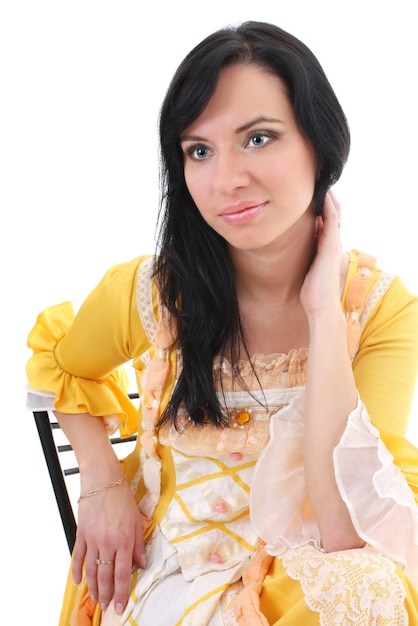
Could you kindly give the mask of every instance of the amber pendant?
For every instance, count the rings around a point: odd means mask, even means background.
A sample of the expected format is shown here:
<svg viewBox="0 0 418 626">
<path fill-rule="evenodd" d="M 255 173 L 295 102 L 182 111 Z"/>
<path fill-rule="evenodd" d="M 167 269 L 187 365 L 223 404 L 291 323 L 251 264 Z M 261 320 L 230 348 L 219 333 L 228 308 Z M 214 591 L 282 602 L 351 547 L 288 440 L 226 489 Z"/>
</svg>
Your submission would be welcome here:
<svg viewBox="0 0 418 626">
<path fill-rule="evenodd" d="M 243 428 L 248 425 L 251 420 L 252 416 L 250 411 L 246 409 L 242 409 L 235 412 L 231 415 L 231 423 L 232 427 L 236 428 L 238 427 Z"/>
</svg>

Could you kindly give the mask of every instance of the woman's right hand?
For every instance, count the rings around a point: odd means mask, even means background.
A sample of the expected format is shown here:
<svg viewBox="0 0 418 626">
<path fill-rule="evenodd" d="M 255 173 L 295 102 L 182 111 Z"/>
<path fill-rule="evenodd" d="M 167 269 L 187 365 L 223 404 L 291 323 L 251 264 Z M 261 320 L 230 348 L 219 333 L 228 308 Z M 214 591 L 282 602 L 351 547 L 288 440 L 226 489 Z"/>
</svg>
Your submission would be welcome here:
<svg viewBox="0 0 418 626">
<path fill-rule="evenodd" d="M 142 517 L 129 487 L 125 481 L 120 484 L 89 497 L 81 499 L 79 503 L 77 535 L 73 553 L 73 579 L 76 585 L 81 582 L 83 565 L 85 562 L 85 575 L 91 599 L 100 603 L 102 610 L 106 608 L 113 598 L 116 614 L 122 614 L 129 597 L 132 566 L 145 567 L 144 543 Z M 97 561 L 106 561 L 98 564 Z M 120 475 L 114 478 L 118 480 Z"/>
<path fill-rule="evenodd" d="M 145 567 L 143 528 L 142 517 L 130 488 L 126 481 L 111 487 L 101 488 L 119 480 L 123 475 L 121 465 L 112 446 L 102 418 L 85 414 L 68 414 L 55 411 L 56 416 L 76 455 L 80 471 L 81 495 L 100 489 L 96 494 L 82 497 L 79 502 L 76 540 L 73 552 L 73 579 L 75 584 L 79 584 L 82 580 L 84 564 L 87 584 L 92 600 L 100 603 L 103 610 L 107 607 L 113 598 L 115 609 L 118 614 L 123 612 L 129 597 L 132 566 Z"/>
</svg>

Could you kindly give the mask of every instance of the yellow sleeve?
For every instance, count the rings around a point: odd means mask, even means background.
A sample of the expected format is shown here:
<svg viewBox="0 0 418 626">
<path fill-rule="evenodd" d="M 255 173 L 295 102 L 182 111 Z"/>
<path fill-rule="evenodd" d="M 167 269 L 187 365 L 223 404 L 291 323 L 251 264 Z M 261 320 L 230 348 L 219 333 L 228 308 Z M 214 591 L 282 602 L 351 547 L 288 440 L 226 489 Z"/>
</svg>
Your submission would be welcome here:
<svg viewBox="0 0 418 626">
<path fill-rule="evenodd" d="M 357 388 L 373 423 L 378 429 L 400 436 L 405 436 L 418 372 L 418 298 L 409 292 L 397 276 L 370 314 L 362 331 L 358 351 L 353 363 L 353 367 Z"/>
<path fill-rule="evenodd" d="M 28 338 L 28 345 L 33 351 L 33 355 L 28 361 L 26 370 L 29 383 L 32 389 L 55 394 L 55 408 L 66 413 L 87 413 L 98 416 L 117 416 L 122 425 L 121 434 L 129 434 L 137 430 L 137 411 L 127 398 L 127 380 L 119 366 L 128 361 L 138 359 L 149 347 L 149 342 L 141 324 L 136 301 L 136 290 L 138 271 L 144 257 L 112 267 L 86 299 L 75 317 L 70 302 L 48 308 L 39 315 L 37 321 Z"/>
</svg>

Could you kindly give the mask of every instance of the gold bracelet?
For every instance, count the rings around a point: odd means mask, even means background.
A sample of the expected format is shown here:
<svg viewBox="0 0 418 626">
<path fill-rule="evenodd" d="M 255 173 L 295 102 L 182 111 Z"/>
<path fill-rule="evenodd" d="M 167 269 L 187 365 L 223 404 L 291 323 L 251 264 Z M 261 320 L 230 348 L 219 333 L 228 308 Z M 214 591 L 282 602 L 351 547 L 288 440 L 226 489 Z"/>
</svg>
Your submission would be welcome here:
<svg viewBox="0 0 418 626">
<path fill-rule="evenodd" d="M 104 491 L 105 490 L 118 486 L 126 479 L 125 475 L 118 480 L 102 486 L 90 491 L 85 492 L 85 493 L 80 495 L 77 501 L 78 504 L 82 499 L 83 499 L 96 495 Z"/>
</svg>

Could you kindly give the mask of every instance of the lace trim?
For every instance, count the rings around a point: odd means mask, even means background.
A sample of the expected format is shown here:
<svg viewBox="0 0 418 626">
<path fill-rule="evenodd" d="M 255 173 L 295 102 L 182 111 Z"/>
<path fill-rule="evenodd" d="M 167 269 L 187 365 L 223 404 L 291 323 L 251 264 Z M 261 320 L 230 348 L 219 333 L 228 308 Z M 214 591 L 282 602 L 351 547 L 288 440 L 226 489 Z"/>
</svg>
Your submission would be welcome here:
<svg viewBox="0 0 418 626">
<path fill-rule="evenodd" d="M 304 386 L 308 352 L 306 348 L 298 350 L 292 350 L 287 354 L 279 353 L 267 355 L 255 354 L 250 361 L 244 359 L 238 363 L 236 369 L 246 380 L 248 376 L 254 377 L 251 362 L 258 377 L 262 377 L 264 382 L 265 376 L 275 378 L 275 386 L 277 386 L 277 373 L 288 374 L 289 381 L 284 385 L 280 383 L 280 387 Z M 137 305 L 142 325 L 150 343 L 155 343 L 155 338 L 158 325 L 154 312 L 152 294 L 152 274 L 154 258 L 150 257 L 143 262 L 139 269 L 137 287 Z M 388 273 L 382 272 L 366 299 L 361 311 L 359 322 L 362 329 L 371 312 L 387 291 L 392 284 L 396 276 Z M 234 372 L 233 366 L 224 358 L 218 357 L 214 362 L 214 369 L 222 370 L 222 374 L 232 380 Z M 259 387 L 258 383 L 254 388 Z"/>
<path fill-rule="evenodd" d="M 239 451 L 244 455 L 258 455 L 266 446 L 270 438 L 270 420 L 272 415 L 287 404 L 267 409 L 256 407 L 248 411 L 249 417 L 248 421 L 242 424 L 232 419 L 230 427 L 219 428 L 207 423 L 203 428 L 190 422 L 183 409 L 179 412 L 177 429 L 172 426 L 163 426 L 159 432 L 159 441 L 162 445 L 171 446 L 176 446 L 189 453 L 205 455 L 222 455 Z M 236 420 L 242 414 L 239 411 Z"/>
<path fill-rule="evenodd" d="M 386 293 L 396 277 L 397 276 L 383 272 L 382 272 L 375 284 L 372 288 L 366 299 L 360 315 L 360 325 L 362 329 L 368 317 L 373 309 Z"/>
<path fill-rule="evenodd" d="M 225 591 L 221 597 L 220 602 L 220 608 L 222 616 L 224 626 L 238 626 L 238 623 L 235 617 L 235 608 L 238 596 L 244 587 L 241 579 L 236 582 L 231 584 L 229 588 Z"/>
<path fill-rule="evenodd" d="M 248 389 L 257 390 L 280 389 L 305 386 L 308 360 L 308 348 L 292 349 L 288 354 L 276 353 L 268 355 L 256 354 L 249 360 L 241 360 L 234 368 L 226 358 L 219 357 L 215 358 L 213 367 L 215 382 L 215 388 L 224 392 L 237 391 L 241 390 L 239 378 L 244 379 Z M 219 382 L 222 373 L 222 383 Z"/>
<path fill-rule="evenodd" d="M 303 547 L 287 551 L 282 560 L 285 569 L 290 578 L 299 581 L 305 596 L 305 601 L 310 610 L 318 613 L 321 626 L 344 624 L 344 626 L 408 626 L 408 616 L 404 605 L 406 593 L 403 583 L 396 573 L 394 563 L 385 557 L 376 553 L 370 548 L 357 549 L 331 553 L 323 553 L 310 546 Z"/>
<path fill-rule="evenodd" d="M 137 307 L 142 325 L 145 333 L 150 343 L 155 343 L 155 341 L 158 323 L 155 317 L 153 306 L 152 287 L 152 274 L 154 259 L 155 258 L 151 257 L 141 263 L 138 274 L 137 289 Z"/>
</svg>

